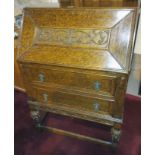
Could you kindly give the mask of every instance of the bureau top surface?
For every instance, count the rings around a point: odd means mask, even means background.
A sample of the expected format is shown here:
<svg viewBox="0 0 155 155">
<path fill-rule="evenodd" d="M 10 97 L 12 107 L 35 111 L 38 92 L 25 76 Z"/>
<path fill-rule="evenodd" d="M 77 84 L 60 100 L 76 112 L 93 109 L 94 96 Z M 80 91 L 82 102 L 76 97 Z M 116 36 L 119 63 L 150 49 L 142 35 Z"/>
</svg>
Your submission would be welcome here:
<svg viewBox="0 0 155 155">
<path fill-rule="evenodd" d="M 128 72 L 130 65 L 134 35 L 135 28 L 136 10 L 135 8 L 90 8 L 84 8 L 68 9 L 60 8 L 62 9 L 46 8 L 25 8 L 21 35 L 18 51 L 18 59 L 20 62 L 33 63 L 45 64 L 62 66 L 80 68 L 88 69 L 107 70 L 113 70 L 123 72 Z"/>
</svg>

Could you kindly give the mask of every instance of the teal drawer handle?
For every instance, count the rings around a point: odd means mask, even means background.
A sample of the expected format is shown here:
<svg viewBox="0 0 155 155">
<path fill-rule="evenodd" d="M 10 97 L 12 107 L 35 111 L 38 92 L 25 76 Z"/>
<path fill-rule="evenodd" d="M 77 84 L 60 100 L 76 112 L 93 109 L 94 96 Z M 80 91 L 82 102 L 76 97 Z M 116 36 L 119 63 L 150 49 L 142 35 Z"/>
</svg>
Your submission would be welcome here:
<svg viewBox="0 0 155 155">
<path fill-rule="evenodd" d="M 95 86 L 95 90 L 98 91 L 101 89 L 101 83 L 98 81 L 97 80 L 94 84 Z"/>
<path fill-rule="evenodd" d="M 48 100 L 48 94 L 44 93 L 43 96 L 44 102 L 47 102 Z"/>
<path fill-rule="evenodd" d="M 39 75 L 39 80 L 42 82 L 46 81 L 45 80 L 45 75 L 41 73 Z"/>
<path fill-rule="evenodd" d="M 94 106 L 94 109 L 97 113 L 100 109 L 100 104 L 96 102 L 92 105 Z"/>
</svg>

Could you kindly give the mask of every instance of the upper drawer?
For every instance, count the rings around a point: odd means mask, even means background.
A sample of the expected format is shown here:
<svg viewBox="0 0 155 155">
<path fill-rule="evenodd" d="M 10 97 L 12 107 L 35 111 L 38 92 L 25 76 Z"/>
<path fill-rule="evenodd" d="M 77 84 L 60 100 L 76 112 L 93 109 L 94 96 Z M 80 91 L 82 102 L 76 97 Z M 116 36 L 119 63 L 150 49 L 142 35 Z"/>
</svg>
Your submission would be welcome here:
<svg viewBox="0 0 155 155">
<path fill-rule="evenodd" d="M 96 74 L 85 72 L 77 72 L 68 70 L 52 68 L 52 67 L 49 69 L 50 68 L 31 67 L 24 67 L 23 69 L 24 75 L 24 79 L 29 82 L 38 82 L 44 84 L 56 84 L 65 86 L 69 87 L 73 89 L 78 89 L 82 91 L 89 91 L 94 92 L 101 93 L 108 96 L 113 96 L 115 95 L 115 91 L 119 81 L 120 81 L 120 78 L 115 75 L 101 74 Z"/>
</svg>

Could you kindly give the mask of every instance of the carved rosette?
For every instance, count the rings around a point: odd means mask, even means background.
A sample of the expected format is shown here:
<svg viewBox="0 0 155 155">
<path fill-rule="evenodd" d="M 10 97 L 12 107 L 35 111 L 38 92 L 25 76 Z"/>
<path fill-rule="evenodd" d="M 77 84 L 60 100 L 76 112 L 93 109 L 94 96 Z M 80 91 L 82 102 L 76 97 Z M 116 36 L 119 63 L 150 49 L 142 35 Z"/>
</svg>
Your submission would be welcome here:
<svg viewBox="0 0 155 155">
<path fill-rule="evenodd" d="M 39 122 L 40 118 L 40 114 L 39 111 L 31 111 L 30 116 L 31 114 L 31 118 L 36 122 Z"/>
<path fill-rule="evenodd" d="M 112 142 L 114 145 L 118 143 L 120 139 L 121 131 L 122 130 L 113 128 L 111 129 L 112 137 Z"/>
</svg>

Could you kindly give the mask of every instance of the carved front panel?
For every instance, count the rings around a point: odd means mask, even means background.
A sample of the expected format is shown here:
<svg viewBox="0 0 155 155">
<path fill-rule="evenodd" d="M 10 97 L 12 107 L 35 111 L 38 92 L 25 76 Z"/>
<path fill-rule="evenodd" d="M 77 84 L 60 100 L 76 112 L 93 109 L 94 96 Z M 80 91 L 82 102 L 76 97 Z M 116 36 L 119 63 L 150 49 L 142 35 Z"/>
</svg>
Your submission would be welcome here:
<svg viewBox="0 0 155 155">
<path fill-rule="evenodd" d="M 83 47 L 94 47 L 107 49 L 108 47 L 110 34 L 110 30 L 98 29 L 78 29 L 60 28 L 46 28 L 40 27 L 42 28 L 36 28 L 35 33 L 34 43 L 42 44 L 57 45 L 65 45 Z"/>
<path fill-rule="evenodd" d="M 131 56 L 131 49 L 132 41 L 135 19 L 135 9 L 93 9 L 88 8 L 82 9 L 51 9 L 43 8 L 45 9 L 26 8 L 24 12 L 24 18 L 22 30 L 22 34 L 20 43 L 19 48 L 19 60 L 29 62 L 42 63 L 60 65 L 64 65 L 70 67 L 74 67 L 92 69 L 102 69 L 111 70 L 128 71 L 129 64 Z"/>
</svg>

